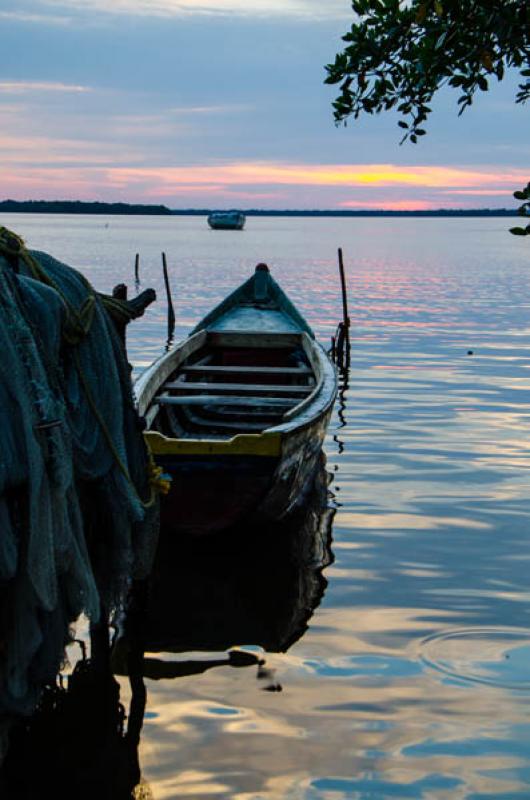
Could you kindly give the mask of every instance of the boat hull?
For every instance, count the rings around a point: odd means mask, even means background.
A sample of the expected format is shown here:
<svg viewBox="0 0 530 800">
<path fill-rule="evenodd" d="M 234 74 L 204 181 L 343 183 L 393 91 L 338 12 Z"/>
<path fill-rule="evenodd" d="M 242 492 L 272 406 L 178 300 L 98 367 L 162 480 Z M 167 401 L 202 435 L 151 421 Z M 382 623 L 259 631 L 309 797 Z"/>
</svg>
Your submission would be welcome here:
<svg viewBox="0 0 530 800">
<path fill-rule="evenodd" d="M 198 536 L 211 534 L 231 527 L 253 512 L 265 496 L 278 463 L 278 458 L 262 456 L 242 456 L 238 455 L 206 457 L 196 456 L 165 456 L 157 456 L 157 462 L 172 479 L 170 492 L 161 501 L 161 528 L 168 532 Z"/>
<path fill-rule="evenodd" d="M 244 519 L 258 521 L 277 521 L 286 519 L 298 509 L 306 497 L 322 458 L 322 446 L 332 408 L 302 429 L 296 429 L 283 436 L 279 455 L 223 455 L 193 456 L 168 453 L 156 456 L 157 462 L 172 479 L 171 491 L 161 501 L 161 526 L 165 531 L 196 536 L 213 534 L 234 526 Z"/>
<path fill-rule="evenodd" d="M 316 472 L 323 459 L 323 444 L 333 408 L 329 407 L 327 411 L 309 424 L 294 430 L 283 437 L 281 455 L 272 476 L 270 486 L 257 508 L 256 513 L 260 516 L 270 520 L 282 520 L 298 510 L 305 499 Z"/>
<path fill-rule="evenodd" d="M 244 223 L 233 224 L 229 224 L 209 223 L 210 227 L 215 230 L 242 230 L 244 226 Z"/>
<path fill-rule="evenodd" d="M 209 215 L 207 220 L 210 227 L 215 230 L 242 230 L 245 224 L 246 216 L 239 212 L 216 212 Z"/>
</svg>

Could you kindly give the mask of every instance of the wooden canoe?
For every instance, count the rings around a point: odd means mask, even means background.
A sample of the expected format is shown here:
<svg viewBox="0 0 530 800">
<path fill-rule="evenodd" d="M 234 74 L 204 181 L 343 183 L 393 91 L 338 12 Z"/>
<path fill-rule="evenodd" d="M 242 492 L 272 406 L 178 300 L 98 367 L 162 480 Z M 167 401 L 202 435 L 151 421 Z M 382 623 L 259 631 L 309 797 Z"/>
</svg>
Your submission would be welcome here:
<svg viewBox="0 0 530 800">
<path fill-rule="evenodd" d="M 161 522 L 164 530 L 172 529 L 199 535 L 230 527 L 253 513 L 271 520 L 283 519 L 299 505 L 315 473 L 337 391 L 336 369 L 322 346 L 315 341 L 314 333 L 269 273 L 267 266 L 259 263 L 253 276 L 224 300 L 195 327 L 190 336 L 159 359 L 141 375 L 134 386 L 140 415 L 146 419 L 145 439 L 156 461 L 172 479 L 171 492 L 161 500 Z"/>
</svg>

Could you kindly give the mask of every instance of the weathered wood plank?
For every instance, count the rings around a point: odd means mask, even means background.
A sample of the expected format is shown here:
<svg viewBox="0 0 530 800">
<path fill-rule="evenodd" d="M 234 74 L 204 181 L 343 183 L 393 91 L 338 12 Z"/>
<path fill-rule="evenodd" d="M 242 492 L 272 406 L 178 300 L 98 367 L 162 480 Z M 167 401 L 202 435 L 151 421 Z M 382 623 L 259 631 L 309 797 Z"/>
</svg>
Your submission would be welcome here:
<svg viewBox="0 0 530 800">
<path fill-rule="evenodd" d="M 301 333 L 264 333 L 260 331 L 250 332 L 210 332 L 208 336 L 208 342 L 213 348 L 228 347 L 263 348 L 287 348 L 294 347 L 300 344 L 301 338 Z"/>
<path fill-rule="evenodd" d="M 138 410 L 140 415 L 144 415 L 155 394 L 160 390 L 161 386 L 184 360 L 203 346 L 207 337 L 206 331 L 202 331 L 189 338 L 152 364 L 139 378 L 135 383 L 135 391 L 138 397 Z"/>
<path fill-rule="evenodd" d="M 243 397 L 226 395 L 191 395 L 169 396 L 162 395 L 155 398 L 155 402 L 160 404 L 177 405 L 213 405 L 254 406 L 289 407 L 293 406 L 299 403 L 299 398 L 258 397 L 252 396 L 247 398 Z"/>
<path fill-rule="evenodd" d="M 228 421 L 221 419 L 216 415 L 214 418 L 210 417 L 203 417 L 198 415 L 189 407 L 184 407 L 181 411 L 189 421 L 197 427 L 202 428 L 211 436 L 213 431 L 222 430 L 243 432 L 250 431 L 262 431 L 271 425 L 270 421 L 263 421 L 255 422 L 248 418 L 248 412 L 245 413 L 245 417 L 239 416 L 238 421 Z M 274 414 L 278 418 L 282 417 L 282 412 L 275 412 L 271 410 L 268 415 Z"/>
<path fill-rule="evenodd" d="M 165 383 L 163 387 L 164 391 L 172 390 L 185 392 L 192 391 L 206 392 L 211 391 L 218 393 L 231 392 L 237 392 L 243 395 L 251 395 L 260 392 L 265 392 L 275 394 L 291 394 L 306 395 L 312 392 L 314 387 L 310 386 L 296 385 L 251 384 L 233 383 L 215 383 L 182 381 L 179 380 Z"/>
<path fill-rule="evenodd" d="M 183 366 L 181 372 L 192 374 L 198 373 L 225 374 L 254 374 L 273 375 L 300 376 L 313 375 L 313 369 L 304 366 L 296 367 L 247 366 L 205 365 L 194 365 Z"/>
</svg>

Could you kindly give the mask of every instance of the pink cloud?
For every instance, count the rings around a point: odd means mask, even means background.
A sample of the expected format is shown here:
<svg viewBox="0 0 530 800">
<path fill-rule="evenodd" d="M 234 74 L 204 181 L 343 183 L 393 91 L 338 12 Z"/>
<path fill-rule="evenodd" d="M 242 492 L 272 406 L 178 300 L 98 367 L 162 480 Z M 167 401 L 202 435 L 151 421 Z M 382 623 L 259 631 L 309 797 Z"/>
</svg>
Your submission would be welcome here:
<svg viewBox="0 0 530 800">
<path fill-rule="evenodd" d="M 345 201 L 338 204 L 341 208 L 359 209 L 360 210 L 364 209 L 401 210 L 428 210 L 438 208 L 440 204 L 429 201 L 410 199 L 408 200 L 387 200 L 366 202 L 364 201 Z"/>
<path fill-rule="evenodd" d="M 330 0 L 324 5 L 318 0 L 253 0 L 252 4 L 244 0 L 112 0 L 43 0 L 48 6 L 67 7 L 69 11 L 77 10 L 100 13 L 166 17 L 176 17 L 184 15 L 217 15 L 222 14 L 265 17 L 273 15 L 302 17 L 312 19 L 332 18 L 349 19 L 348 10 L 342 0 Z"/>
<path fill-rule="evenodd" d="M 50 92 L 73 93 L 84 93 L 93 91 L 90 87 L 80 85 L 68 84 L 57 82 L 23 81 L 0 81 L 0 93 L 15 94 L 19 94 L 31 92 Z"/>
<path fill-rule="evenodd" d="M 441 190 L 441 194 L 463 195 L 478 196 L 503 196 L 512 195 L 512 190 L 508 189 L 503 189 L 489 188 L 487 189 L 461 189 Z"/>
<path fill-rule="evenodd" d="M 223 201 L 260 202 L 271 205 L 281 202 L 284 207 L 312 207 L 411 209 L 428 209 L 460 205 L 459 197 L 509 196 L 514 189 L 527 183 L 527 171 L 520 169 L 464 168 L 444 166 L 400 166 L 388 164 L 358 165 L 324 165 L 253 162 L 238 162 L 180 166 L 168 165 L 149 167 L 137 165 L 143 156 L 141 148 L 136 152 L 116 142 L 107 143 L 11 136 L 0 138 L 3 195 L 13 197 L 24 188 L 24 197 L 49 197 L 110 198 L 117 196 L 137 202 L 148 199 L 154 202 L 172 202 L 210 205 L 214 195 L 217 204 Z"/>
<path fill-rule="evenodd" d="M 499 188 L 499 184 L 510 186 L 527 178 L 527 170 L 497 171 L 447 167 L 378 165 L 333 165 L 285 164 L 253 162 L 235 162 L 226 164 L 214 164 L 206 166 L 178 166 L 118 168 L 112 171 L 130 181 L 148 177 L 159 184 L 167 184 L 185 182 L 199 185 L 213 180 L 227 185 L 236 184 L 277 184 L 323 186 L 413 186 L 445 189 L 460 188 L 468 189 L 491 184 Z"/>
</svg>

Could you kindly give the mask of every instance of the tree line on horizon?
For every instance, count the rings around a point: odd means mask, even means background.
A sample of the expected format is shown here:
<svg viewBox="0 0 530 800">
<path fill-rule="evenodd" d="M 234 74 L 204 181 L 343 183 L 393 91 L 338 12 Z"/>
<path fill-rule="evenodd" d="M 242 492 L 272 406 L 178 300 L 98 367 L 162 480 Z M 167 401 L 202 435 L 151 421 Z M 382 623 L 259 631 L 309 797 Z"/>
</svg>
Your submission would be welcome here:
<svg viewBox="0 0 530 800">
<path fill-rule="evenodd" d="M 211 209 L 192 208 L 182 209 L 170 209 L 163 205 L 156 205 L 79 201 L 54 201 L 34 200 L 22 201 L 6 200 L 0 202 L 0 212 L 9 213 L 44 213 L 77 214 L 140 215 L 173 215 L 206 216 L 211 213 Z M 504 208 L 448 209 L 425 209 L 395 210 L 383 209 L 247 209 L 242 212 L 248 216 L 351 217 L 386 216 L 398 217 L 415 216 L 427 217 L 438 216 L 446 217 L 485 216 L 517 216 L 517 210 Z"/>
<path fill-rule="evenodd" d="M 133 214 L 150 215 L 171 215 L 171 210 L 163 205 L 129 204 L 120 202 L 116 203 L 111 203 L 96 201 L 51 201 L 39 200 L 17 201 L 8 199 L 0 202 L 0 211 L 7 213 L 52 213 L 75 214 L 119 214 L 129 215 Z"/>
</svg>

